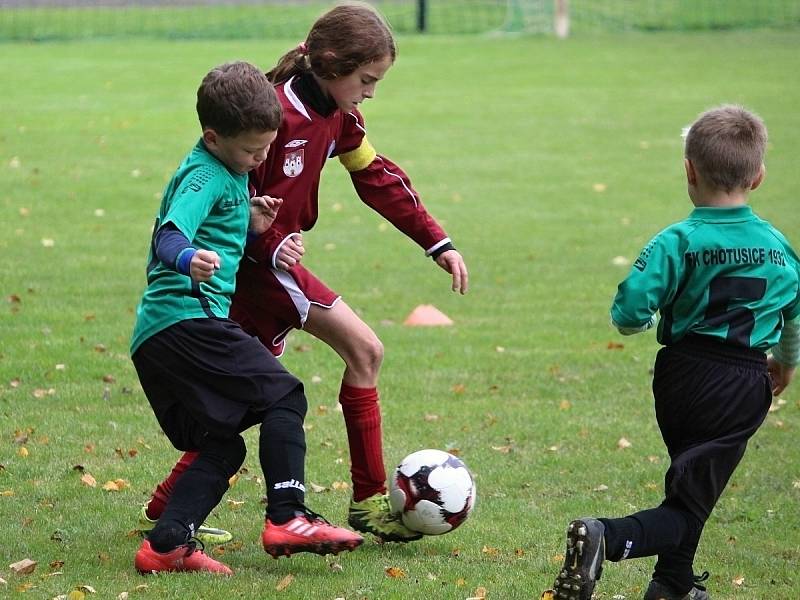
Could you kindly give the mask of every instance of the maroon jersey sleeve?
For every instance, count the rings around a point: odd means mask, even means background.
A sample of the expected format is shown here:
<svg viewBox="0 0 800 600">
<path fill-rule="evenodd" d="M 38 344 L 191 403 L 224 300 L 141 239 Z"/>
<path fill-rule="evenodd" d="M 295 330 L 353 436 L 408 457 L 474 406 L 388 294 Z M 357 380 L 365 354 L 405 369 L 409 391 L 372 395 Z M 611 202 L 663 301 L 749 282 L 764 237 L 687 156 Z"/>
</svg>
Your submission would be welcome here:
<svg viewBox="0 0 800 600">
<path fill-rule="evenodd" d="M 246 256 L 257 262 L 271 262 L 274 253 L 287 234 L 282 232 L 274 223 L 267 231 L 258 236 L 253 239 L 248 239 L 245 251 Z M 266 180 L 269 170 L 269 155 L 268 160 L 263 163 L 256 169 L 250 172 L 249 183 L 251 197 L 264 194 L 266 187 Z"/>
<path fill-rule="evenodd" d="M 363 118 L 357 110 L 345 115 L 341 135 L 337 143 L 337 154 L 339 159 L 349 172 L 355 189 L 362 201 L 389 221 L 399 230 L 413 240 L 429 254 L 450 241 L 443 229 L 427 211 L 404 171 L 389 159 L 376 153 L 367 139 Z"/>
</svg>

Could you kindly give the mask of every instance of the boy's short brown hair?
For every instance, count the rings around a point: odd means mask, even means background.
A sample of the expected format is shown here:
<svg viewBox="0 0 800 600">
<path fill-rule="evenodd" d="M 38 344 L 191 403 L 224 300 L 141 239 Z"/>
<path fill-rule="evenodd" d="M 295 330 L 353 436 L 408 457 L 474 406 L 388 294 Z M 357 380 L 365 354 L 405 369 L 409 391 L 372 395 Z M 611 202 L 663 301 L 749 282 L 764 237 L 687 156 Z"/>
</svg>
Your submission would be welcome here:
<svg viewBox="0 0 800 600">
<path fill-rule="evenodd" d="M 223 64 L 214 68 L 205 76 L 197 92 L 197 112 L 201 127 L 214 129 L 218 134 L 227 137 L 232 137 L 246 131 L 276 131 L 279 127 L 282 116 L 282 111 L 274 89 L 264 73 L 250 63 L 240 61 Z"/>
<path fill-rule="evenodd" d="M 685 143 L 685 156 L 708 182 L 718 188 L 730 192 L 735 189 L 749 188 L 760 172 L 763 162 L 767 140 L 767 129 L 760 117 L 740 106 L 734 105 L 725 105 L 704 112 L 689 129 Z"/>
</svg>

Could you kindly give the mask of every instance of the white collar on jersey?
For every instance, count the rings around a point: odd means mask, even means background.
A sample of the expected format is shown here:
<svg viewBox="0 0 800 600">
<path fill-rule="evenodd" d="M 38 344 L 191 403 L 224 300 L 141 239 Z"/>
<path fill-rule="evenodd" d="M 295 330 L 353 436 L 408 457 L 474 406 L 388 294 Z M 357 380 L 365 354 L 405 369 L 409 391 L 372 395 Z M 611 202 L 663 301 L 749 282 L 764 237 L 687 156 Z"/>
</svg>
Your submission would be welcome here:
<svg viewBox="0 0 800 600">
<path fill-rule="evenodd" d="M 293 75 L 284 85 L 284 92 L 287 98 L 296 110 L 307 118 L 309 121 L 312 120 L 307 111 L 305 106 L 290 85 L 295 78 Z"/>
</svg>

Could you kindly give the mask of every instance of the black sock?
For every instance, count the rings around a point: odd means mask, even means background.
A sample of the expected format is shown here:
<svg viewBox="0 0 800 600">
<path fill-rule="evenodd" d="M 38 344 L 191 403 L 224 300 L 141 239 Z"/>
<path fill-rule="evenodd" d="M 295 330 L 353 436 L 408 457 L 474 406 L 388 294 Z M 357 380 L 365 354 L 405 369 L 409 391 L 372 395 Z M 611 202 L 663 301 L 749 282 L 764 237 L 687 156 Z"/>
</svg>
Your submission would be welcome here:
<svg viewBox="0 0 800 600">
<path fill-rule="evenodd" d="M 231 476 L 236 473 L 243 463 L 246 451 L 243 439 L 238 435 L 232 438 L 218 439 L 210 439 L 204 447 L 200 449 L 198 456 L 177 481 L 172 494 L 159 521 L 148 536 L 152 548 L 158 552 L 167 552 L 187 542 L 222 498 L 228 487 L 228 482 Z"/>
<path fill-rule="evenodd" d="M 282 524 L 293 518 L 296 513 L 304 510 L 304 466 L 306 447 L 303 423 L 307 408 L 307 403 L 302 387 L 298 387 L 269 409 L 261 426 L 260 437 L 259 456 L 266 481 L 267 503 L 267 516 L 274 524 Z"/>
<path fill-rule="evenodd" d="M 680 510 L 662 505 L 656 508 L 639 512 L 624 518 L 612 519 L 599 519 L 605 524 L 606 559 L 612 561 L 656 555 L 674 550 L 689 533 L 691 529 L 689 520 L 695 521 L 690 514 Z"/>
</svg>

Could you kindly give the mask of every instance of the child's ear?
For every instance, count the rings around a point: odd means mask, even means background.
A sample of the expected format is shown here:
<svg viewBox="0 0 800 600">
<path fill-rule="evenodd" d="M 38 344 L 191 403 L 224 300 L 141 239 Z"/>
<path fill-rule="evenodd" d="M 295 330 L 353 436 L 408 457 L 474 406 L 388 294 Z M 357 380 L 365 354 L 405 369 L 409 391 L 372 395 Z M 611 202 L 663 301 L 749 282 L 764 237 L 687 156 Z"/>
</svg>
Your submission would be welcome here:
<svg viewBox="0 0 800 600">
<path fill-rule="evenodd" d="M 757 176 L 753 181 L 750 186 L 750 190 L 754 190 L 760 186 L 764 179 L 766 175 L 766 167 L 762 164 L 759 172 Z"/>
<path fill-rule="evenodd" d="M 687 183 L 693 186 L 697 185 L 697 173 L 691 160 L 685 157 L 684 161 L 685 171 L 686 169 Z"/>
<path fill-rule="evenodd" d="M 203 140 L 208 147 L 212 147 L 216 146 L 218 136 L 214 130 L 209 128 L 203 129 L 203 134 L 202 136 Z"/>
</svg>

